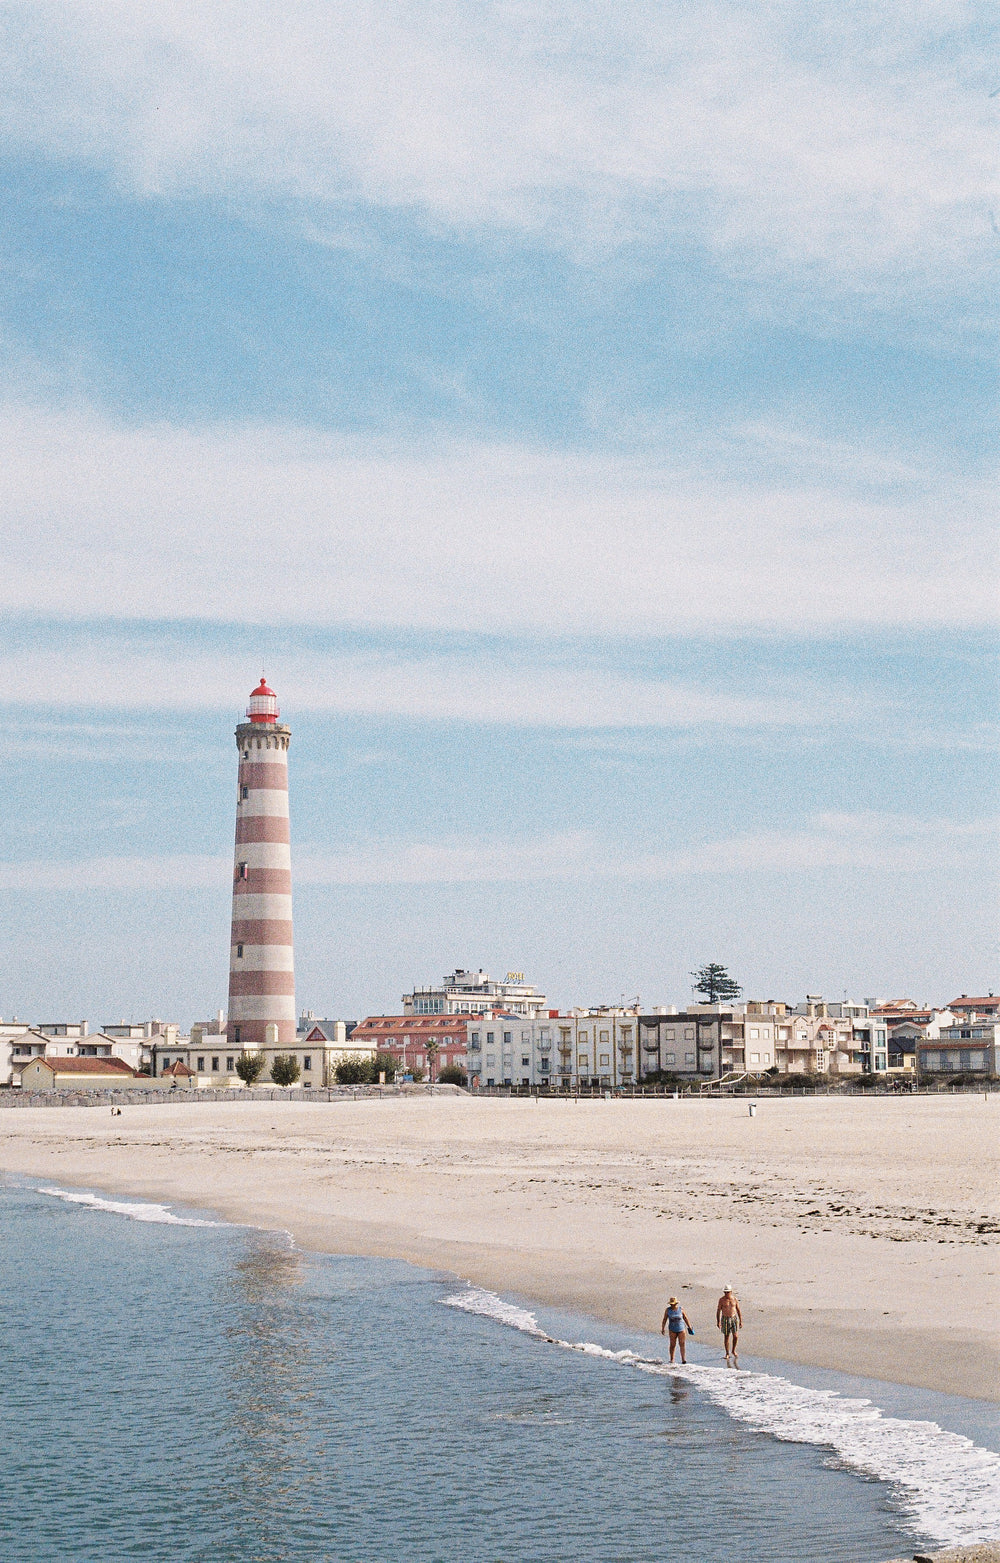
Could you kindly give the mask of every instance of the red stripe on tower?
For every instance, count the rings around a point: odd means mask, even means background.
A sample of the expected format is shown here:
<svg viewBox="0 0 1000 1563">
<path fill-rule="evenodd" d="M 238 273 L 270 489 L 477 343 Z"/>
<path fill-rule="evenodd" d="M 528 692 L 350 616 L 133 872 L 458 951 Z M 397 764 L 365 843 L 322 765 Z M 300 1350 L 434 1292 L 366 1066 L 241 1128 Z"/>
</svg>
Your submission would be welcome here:
<svg viewBox="0 0 1000 1563">
<path fill-rule="evenodd" d="M 292 929 L 287 757 L 291 729 L 280 721 L 276 696 L 263 678 L 251 695 L 245 721 L 236 728 L 239 761 L 229 984 L 229 1039 L 242 1050 L 275 1052 L 294 1048 L 296 1031 Z"/>
</svg>

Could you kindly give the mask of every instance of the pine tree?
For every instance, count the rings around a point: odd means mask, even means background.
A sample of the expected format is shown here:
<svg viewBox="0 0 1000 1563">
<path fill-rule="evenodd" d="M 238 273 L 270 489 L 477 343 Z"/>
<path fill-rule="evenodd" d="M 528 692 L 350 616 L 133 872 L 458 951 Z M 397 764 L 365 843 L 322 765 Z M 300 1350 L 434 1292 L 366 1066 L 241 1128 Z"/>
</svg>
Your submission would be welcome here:
<svg viewBox="0 0 1000 1563">
<path fill-rule="evenodd" d="M 742 995 L 743 989 L 731 976 L 723 965 L 716 963 L 710 963 L 690 974 L 697 979 L 694 985 L 696 991 L 709 1003 L 721 1003 L 735 1002 Z"/>
</svg>

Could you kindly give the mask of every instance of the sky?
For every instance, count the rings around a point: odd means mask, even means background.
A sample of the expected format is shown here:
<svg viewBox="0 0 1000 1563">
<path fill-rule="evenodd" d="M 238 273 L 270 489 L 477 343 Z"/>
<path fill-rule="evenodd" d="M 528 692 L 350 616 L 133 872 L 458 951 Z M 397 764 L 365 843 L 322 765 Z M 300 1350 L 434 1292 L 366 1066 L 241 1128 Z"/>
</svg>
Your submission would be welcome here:
<svg viewBox="0 0 1000 1563">
<path fill-rule="evenodd" d="M 997 987 L 997 136 L 1000 72 L 995 8 L 977 0 L 543 3 L 166 0 L 155 8 L 106 0 L 8 0 L 0 29 L 0 266 L 2 845 L 0 852 L 0 1014 L 36 1020 L 202 1019 L 225 1005 L 236 763 L 233 729 L 263 669 L 289 723 L 299 1006 L 333 1018 L 397 1009 L 402 994 L 459 966 L 523 971 L 557 1004 L 686 1002 L 694 968 L 720 960 L 754 998 L 903 996 L 938 1003 Z"/>
</svg>

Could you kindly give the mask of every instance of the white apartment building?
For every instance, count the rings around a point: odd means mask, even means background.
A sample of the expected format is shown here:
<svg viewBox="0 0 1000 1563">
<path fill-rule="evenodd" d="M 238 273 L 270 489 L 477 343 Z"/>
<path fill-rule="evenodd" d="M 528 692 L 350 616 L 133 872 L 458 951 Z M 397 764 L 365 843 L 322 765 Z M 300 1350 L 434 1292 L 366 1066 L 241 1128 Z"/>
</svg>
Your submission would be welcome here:
<svg viewBox="0 0 1000 1563">
<path fill-rule="evenodd" d="M 522 972 L 510 971 L 502 981 L 495 981 L 482 969 L 471 971 L 457 969 L 443 979 L 439 988 L 416 988 L 402 997 L 403 1012 L 407 1015 L 474 1015 L 500 1009 L 531 1019 L 541 1014 L 546 1004 L 545 995 L 526 982 Z"/>
<path fill-rule="evenodd" d="M 19 1085 L 21 1068 L 33 1058 L 118 1058 L 137 1071 L 149 1064 L 149 1045 L 142 1026 L 121 1026 L 114 1028 L 115 1034 L 91 1033 L 87 1020 L 78 1022 L 45 1023 L 33 1028 L 24 1023 L 0 1024 L 0 1084 Z"/>
<path fill-rule="evenodd" d="M 637 1013 L 633 1010 L 609 1009 L 576 1009 L 567 1013 L 551 1012 L 530 1019 L 507 1011 L 489 1011 L 468 1021 L 467 1069 L 470 1081 L 485 1086 L 537 1086 L 571 1089 L 582 1086 L 604 1088 L 636 1082 Z"/>
</svg>

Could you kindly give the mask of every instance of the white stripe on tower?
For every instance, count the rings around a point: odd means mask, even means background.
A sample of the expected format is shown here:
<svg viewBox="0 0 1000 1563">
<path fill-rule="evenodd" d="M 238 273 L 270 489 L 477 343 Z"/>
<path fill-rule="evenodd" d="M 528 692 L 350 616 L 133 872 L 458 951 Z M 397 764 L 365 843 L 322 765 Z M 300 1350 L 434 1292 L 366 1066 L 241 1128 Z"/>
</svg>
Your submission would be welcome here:
<svg viewBox="0 0 1000 1563">
<path fill-rule="evenodd" d="M 250 698 L 246 721 L 236 728 L 239 763 L 229 987 L 229 1041 L 249 1051 L 293 1048 L 296 1034 L 287 761 L 290 729 L 279 721 L 278 701 L 263 677 Z"/>
</svg>

